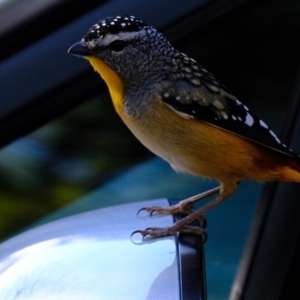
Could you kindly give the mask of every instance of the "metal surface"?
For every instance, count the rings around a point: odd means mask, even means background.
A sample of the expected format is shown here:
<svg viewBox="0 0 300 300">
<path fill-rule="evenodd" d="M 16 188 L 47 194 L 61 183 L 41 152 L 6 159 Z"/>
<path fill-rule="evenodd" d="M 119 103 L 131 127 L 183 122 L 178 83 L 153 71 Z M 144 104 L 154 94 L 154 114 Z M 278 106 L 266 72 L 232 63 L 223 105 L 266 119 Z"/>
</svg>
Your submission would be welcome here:
<svg viewBox="0 0 300 300">
<path fill-rule="evenodd" d="M 170 226 L 173 222 L 170 216 L 153 218 L 141 216 L 137 218 L 136 213 L 140 207 L 154 205 L 168 205 L 167 200 L 155 200 L 117 206 L 92 211 L 76 215 L 46 224 L 19 235 L 7 241 L 0 245 L 0 299 L 10 300 L 15 299 L 93 299 L 156 299 L 180 299 L 176 246 L 175 237 L 168 237 L 157 240 L 135 244 L 129 239 L 132 231 L 152 226 Z"/>
<path fill-rule="evenodd" d="M 203 248 L 202 237 L 200 236 L 184 234 L 180 234 L 178 237 L 178 248 L 179 270 L 181 290 L 181 300 L 203 300 L 207 299 L 206 284 L 206 272 L 204 262 L 205 262 Z"/>
</svg>

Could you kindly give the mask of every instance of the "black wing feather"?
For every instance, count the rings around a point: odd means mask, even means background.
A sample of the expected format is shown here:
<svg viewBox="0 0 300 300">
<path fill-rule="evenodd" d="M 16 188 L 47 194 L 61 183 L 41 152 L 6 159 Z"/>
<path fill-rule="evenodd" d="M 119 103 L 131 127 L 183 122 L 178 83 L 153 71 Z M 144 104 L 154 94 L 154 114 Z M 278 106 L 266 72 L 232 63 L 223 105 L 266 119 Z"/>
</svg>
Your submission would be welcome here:
<svg viewBox="0 0 300 300">
<path fill-rule="evenodd" d="M 168 104 L 174 110 L 207 123 L 243 137 L 261 145 L 294 158 L 300 161 L 300 156 L 283 144 L 266 123 L 250 112 L 248 108 L 233 96 L 225 91 L 224 86 L 210 73 L 200 65 L 185 55 L 180 53 L 179 55 L 184 63 L 180 63 L 176 66 L 173 78 L 172 83 L 168 82 L 162 84 L 161 96 L 164 102 Z M 181 76 L 178 76 L 178 68 Z"/>
</svg>

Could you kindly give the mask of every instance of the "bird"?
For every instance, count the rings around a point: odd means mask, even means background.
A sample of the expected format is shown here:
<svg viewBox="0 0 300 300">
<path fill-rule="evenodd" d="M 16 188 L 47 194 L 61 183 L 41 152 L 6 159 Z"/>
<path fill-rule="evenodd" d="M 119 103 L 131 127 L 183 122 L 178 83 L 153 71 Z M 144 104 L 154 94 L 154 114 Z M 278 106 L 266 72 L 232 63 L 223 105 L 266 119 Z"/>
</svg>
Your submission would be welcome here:
<svg viewBox="0 0 300 300">
<path fill-rule="evenodd" d="M 141 234 L 143 238 L 156 238 L 180 233 L 205 234 L 205 229 L 192 225 L 194 220 L 203 220 L 206 212 L 231 196 L 237 190 L 239 183 L 245 180 L 255 180 L 261 182 L 279 181 L 300 183 L 300 156 L 285 145 L 269 127 L 266 123 L 255 115 L 212 74 L 203 66 L 187 55 L 174 48 L 167 38 L 155 28 L 134 16 L 128 15 L 106 17 L 93 25 L 79 42 L 75 43 L 67 52 L 86 59 L 107 84 L 115 110 L 127 126 L 142 144 L 155 154 L 168 162 L 175 171 L 213 179 L 219 181 L 219 186 L 203 193 L 181 200 L 178 204 L 168 207 L 154 207 L 141 208 L 152 214 L 169 214 L 186 213 L 186 216 L 169 227 L 161 228 L 155 227 L 134 231 Z M 192 207 L 193 203 L 214 195 L 211 201 L 195 211 Z"/>
</svg>

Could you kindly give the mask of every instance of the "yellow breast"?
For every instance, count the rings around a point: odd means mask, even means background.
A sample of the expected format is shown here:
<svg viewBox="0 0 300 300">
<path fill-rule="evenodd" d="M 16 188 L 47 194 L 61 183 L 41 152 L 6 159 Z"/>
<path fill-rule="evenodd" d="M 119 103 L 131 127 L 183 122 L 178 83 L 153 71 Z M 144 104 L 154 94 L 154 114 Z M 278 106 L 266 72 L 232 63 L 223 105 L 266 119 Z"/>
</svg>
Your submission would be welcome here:
<svg viewBox="0 0 300 300">
<path fill-rule="evenodd" d="M 105 63 L 99 59 L 94 57 L 85 57 L 91 64 L 96 72 L 98 72 L 103 79 L 106 83 L 109 89 L 110 94 L 115 108 L 118 113 L 122 113 L 123 111 L 124 88 L 123 83 L 118 74 L 113 70 Z"/>
</svg>

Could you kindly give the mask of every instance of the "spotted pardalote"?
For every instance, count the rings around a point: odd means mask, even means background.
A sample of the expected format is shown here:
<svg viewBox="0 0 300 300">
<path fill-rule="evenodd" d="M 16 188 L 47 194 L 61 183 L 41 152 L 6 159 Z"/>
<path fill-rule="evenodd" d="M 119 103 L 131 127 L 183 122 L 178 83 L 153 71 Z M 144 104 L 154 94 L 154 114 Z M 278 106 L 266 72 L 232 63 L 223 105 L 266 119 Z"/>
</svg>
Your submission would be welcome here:
<svg viewBox="0 0 300 300">
<path fill-rule="evenodd" d="M 199 176 L 214 178 L 220 182 L 220 186 L 212 190 L 182 201 L 177 205 L 167 208 L 155 207 L 145 208 L 152 213 L 176 213 L 182 211 L 188 213 L 187 217 L 168 228 L 151 228 L 139 231 L 143 236 L 154 237 L 169 235 L 179 231 L 186 232 L 202 233 L 204 230 L 189 225 L 192 220 L 201 218 L 205 212 L 233 194 L 237 188 L 239 182 L 248 179 L 252 179 L 265 182 L 275 180 L 300 182 L 300 157 L 282 143 L 266 123 L 257 117 L 239 100 L 224 87 L 207 69 L 185 54 L 174 48 L 166 38 L 154 28 L 133 16 L 116 16 L 104 19 L 92 26 L 83 38 L 69 49 L 69 53 L 86 58 L 107 84 L 115 109 L 124 122 L 138 139 L 153 152 L 170 163 L 176 171 L 189 173 Z M 190 208 L 193 203 L 213 194 L 218 195 L 210 202 L 195 212 Z"/>
</svg>

